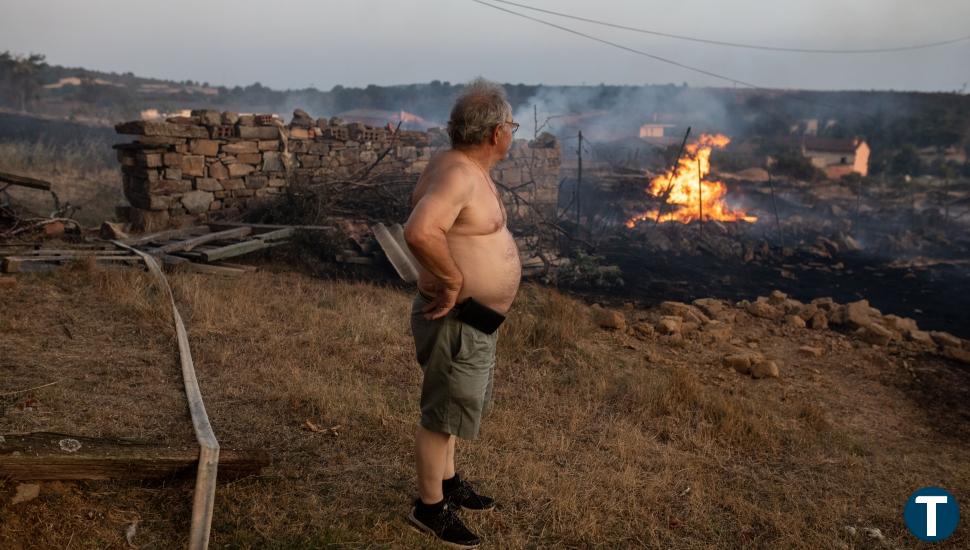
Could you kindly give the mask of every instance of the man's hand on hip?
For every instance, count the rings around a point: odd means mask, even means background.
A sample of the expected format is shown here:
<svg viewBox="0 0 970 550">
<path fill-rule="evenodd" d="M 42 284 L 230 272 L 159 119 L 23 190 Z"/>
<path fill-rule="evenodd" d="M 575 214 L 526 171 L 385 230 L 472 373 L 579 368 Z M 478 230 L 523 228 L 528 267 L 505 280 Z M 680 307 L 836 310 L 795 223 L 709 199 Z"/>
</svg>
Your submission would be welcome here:
<svg viewBox="0 0 970 550">
<path fill-rule="evenodd" d="M 462 284 L 460 281 L 456 283 L 445 283 L 439 281 L 436 286 L 436 292 L 433 300 L 422 309 L 426 319 L 431 320 L 437 319 L 446 316 L 455 305 L 461 289 Z"/>
</svg>

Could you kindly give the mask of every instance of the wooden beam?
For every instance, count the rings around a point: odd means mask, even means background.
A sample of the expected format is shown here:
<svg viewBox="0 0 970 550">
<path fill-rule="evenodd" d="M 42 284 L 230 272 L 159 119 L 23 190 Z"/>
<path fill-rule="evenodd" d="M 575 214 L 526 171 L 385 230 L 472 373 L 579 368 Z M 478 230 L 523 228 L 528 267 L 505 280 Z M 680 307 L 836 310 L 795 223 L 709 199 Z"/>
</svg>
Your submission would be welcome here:
<svg viewBox="0 0 970 550">
<path fill-rule="evenodd" d="M 295 231 L 291 228 L 284 228 L 253 236 L 253 239 L 213 249 L 199 251 L 201 258 L 206 262 L 210 262 L 233 257 L 287 243 L 281 240 L 290 237 Z"/>
<path fill-rule="evenodd" d="M 0 172 L 0 182 L 7 183 L 12 185 L 26 187 L 40 190 L 49 191 L 51 190 L 51 183 L 46 181 L 8 173 L 4 172 Z"/>
<path fill-rule="evenodd" d="M 156 255 L 159 253 L 165 254 L 180 251 L 189 251 L 201 244 L 214 241 L 233 239 L 249 236 L 252 232 L 252 228 L 245 226 L 222 231 L 212 232 L 184 240 L 163 245 L 148 251 Z"/>
<path fill-rule="evenodd" d="M 0 435 L 0 477 L 9 477 L 15 480 L 64 480 L 157 479 L 195 472 L 199 461 L 199 447 L 195 445 L 173 447 L 127 440 L 94 438 L 46 432 Z M 271 463 L 269 452 L 261 449 L 243 450 L 221 448 L 219 458 L 219 479 L 258 474 L 260 470 Z"/>
<path fill-rule="evenodd" d="M 196 235 L 208 233 L 211 229 L 206 226 L 191 226 L 186 228 L 165 230 L 141 235 L 122 240 L 120 242 L 127 245 L 135 247 L 159 241 L 187 238 Z"/>
<path fill-rule="evenodd" d="M 248 223 L 234 222 L 214 222 L 207 224 L 214 230 L 219 230 L 245 226 L 257 230 L 268 230 L 291 229 L 303 231 L 335 232 L 339 230 L 333 226 L 309 225 L 291 225 L 269 224 Z"/>
<path fill-rule="evenodd" d="M 105 262 L 112 263 L 116 262 L 127 263 L 141 263 L 141 259 L 136 256 L 87 256 L 65 255 L 58 255 L 56 256 L 8 256 L 3 259 L 2 271 L 8 273 L 14 273 L 22 271 L 25 265 L 31 263 L 62 263 L 79 260 L 88 257 L 94 257 L 97 262 Z"/>
</svg>

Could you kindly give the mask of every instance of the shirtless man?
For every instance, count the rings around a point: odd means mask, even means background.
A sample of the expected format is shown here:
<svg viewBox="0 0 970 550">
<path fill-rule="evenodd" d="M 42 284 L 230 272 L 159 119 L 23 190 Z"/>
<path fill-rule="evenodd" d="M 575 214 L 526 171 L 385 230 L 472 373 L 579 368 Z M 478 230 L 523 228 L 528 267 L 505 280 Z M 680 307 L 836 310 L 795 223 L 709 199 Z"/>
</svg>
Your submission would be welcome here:
<svg viewBox="0 0 970 550">
<path fill-rule="evenodd" d="M 521 265 L 515 241 L 506 226 L 506 213 L 495 184 L 488 175 L 492 167 L 506 156 L 517 126 L 501 86 L 480 79 L 473 82 L 457 100 L 447 125 L 452 148 L 435 156 L 417 183 L 412 199 L 413 210 L 405 227 L 405 239 L 420 265 L 417 295 L 412 306 L 411 322 L 417 357 L 424 374 L 421 396 L 421 419 L 416 431 L 416 459 L 419 494 L 409 517 L 412 524 L 456 548 L 474 548 L 481 541 L 456 516 L 457 510 L 491 510 L 495 505 L 491 498 L 477 494 L 455 471 L 454 453 L 456 438 L 477 439 L 482 416 L 491 399 L 497 332 L 488 333 L 489 327 L 464 315 L 463 303 L 470 298 L 489 309 L 491 318 L 501 320 L 515 298 L 520 281 Z"/>
</svg>

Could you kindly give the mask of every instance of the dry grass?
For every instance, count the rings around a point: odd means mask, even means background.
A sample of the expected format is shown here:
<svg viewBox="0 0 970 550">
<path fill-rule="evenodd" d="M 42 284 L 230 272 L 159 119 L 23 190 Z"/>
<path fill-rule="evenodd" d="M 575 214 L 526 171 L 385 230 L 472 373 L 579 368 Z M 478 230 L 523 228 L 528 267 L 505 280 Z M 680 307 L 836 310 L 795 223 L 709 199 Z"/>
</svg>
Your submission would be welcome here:
<svg viewBox="0 0 970 550">
<path fill-rule="evenodd" d="M 103 142 L 93 142 L 83 145 L 55 146 L 40 142 L 0 142 L 0 171 L 8 172 L 49 181 L 62 204 L 66 202 L 81 207 L 74 217 L 86 226 L 98 225 L 105 220 L 114 218 L 114 206 L 125 203 L 122 191 L 120 166 L 110 158 L 110 145 Z M 41 216 L 49 215 L 56 207 L 50 193 L 25 188 L 9 187 L 8 192 L 15 203 Z"/>
<path fill-rule="evenodd" d="M 500 511 L 468 520 L 492 548 L 538 547 L 815 548 L 882 546 L 844 532 L 847 525 L 878 527 L 894 545 L 914 545 L 901 522 L 902 503 L 915 487 L 939 483 L 965 502 L 970 493 L 967 441 L 935 431 L 907 389 L 898 357 L 879 356 L 835 333 L 781 332 L 757 320 L 738 321 L 735 332 L 742 341 L 756 339 L 763 351 L 784 359 L 783 379 L 756 381 L 720 367 L 721 349 L 703 341 L 641 340 L 593 327 L 585 304 L 547 289 L 526 286 L 502 332 L 494 409 L 483 425 L 483 440 L 459 445 L 459 469 L 502 502 Z M 420 377 L 406 325 L 410 296 L 401 290 L 364 283 L 328 282 L 293 273 L 256 273 L 238 280 L 182 274 L 171 277 L 189 332 L 204 397 L 217 435 L 224 446 L 264 446 L 275 461 L 262 475 L 219 486 L 211 541 L 215 548 L 304 548 L 330 546 L 427 547 L 430 542 L 404 525 L 403 516 L 414 493 L 411 450 Z M 18 376 L 5 378 L 0 389 L 89 374 L 88 385 L 72 389 L 84 397 L 57 411 L 65 416 L 76 406 L 118 416 L 104 421 L 135 438 L 154 433 L 144 425 L 168 416 L 183 422 L 168 435 L 185 432 L 188 413 L 157 406 L 181 395 L 169 321 L 144 275 L 135 273 L 69 272 L 27 279 L 0 296 L 12 313 L 3 329 L 18 338 L 2 349 Z M 0 497 L 0 547 L 122 547 L 125 523 L 141 519 L 136 542 L 141 548 L 172 548 L 185 544 L 190 507 L 191 484 L 46 484 L 39 499 L 13 507 Z M 105 357 L 153 357 L 152 381 L 129 385 L 127 401 L 109 394 L 122 391 L 118 365 L 92 377 L 88 363 L 64 361 L 63 356 L 95 353 Z M 50 413 L 39 419 L 36 409 L 1 418 L 5 428 L 72 427 Z M 30 321 L 72 315 L 75 338 L 42 350 L 57 324 Z M 825 355 L 809 364 L 792 351 L 804 342 L 825 348 Z M 38 391 L 40 402 L 64 398 L 71 389 L 63 383 Z M 953 368 L 926 357 L 921 369 Z M 314 432 L 302 428 L 306 420 L 334 431 Z M 966 545 L 964 528 L 950 542 Z M 26 376 L 43 366 L 47 376 Z M 150 389 L 153 402 L 140 399 Z"/>
</svg>

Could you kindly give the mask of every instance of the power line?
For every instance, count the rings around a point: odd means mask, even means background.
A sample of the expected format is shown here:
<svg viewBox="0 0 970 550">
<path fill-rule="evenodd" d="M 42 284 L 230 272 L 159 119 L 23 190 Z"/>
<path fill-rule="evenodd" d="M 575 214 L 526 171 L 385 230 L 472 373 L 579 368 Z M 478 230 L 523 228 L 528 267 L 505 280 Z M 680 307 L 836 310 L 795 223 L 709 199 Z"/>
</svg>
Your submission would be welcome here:
<svg viewBox="0 0 970 550">
<path fill-rule="evenodd" d="M 511 10 L 480 0 L 470 0 L 476 3 L 551 27 L 623 50 L 695 72 L 729 82 L 757 89 L 762 87 L 750 83 L 679 62 L 671 59 L 651 54 L 647 52 L 626 46 L 579 31 Z"/>
<path fill-rule="evenodd" d="M 506 0 L 491 0 L 498 3 L 515 6 L 520 8 L 599 25 L 623 30 L 688 41 L 721 46 L 769 51 L 817 54 L 867 54 L 901 52 L 938 47 L 970 40 L 970 35 L 933 42 L 912 45 L 877 48 L 849 49 L 819 49 L 797 48 L 741 43 L 708 39 L 662 32 L 653 30 L 634 27 L 578 16 L 556 11 L 540 8 Z"/>
</svg>

